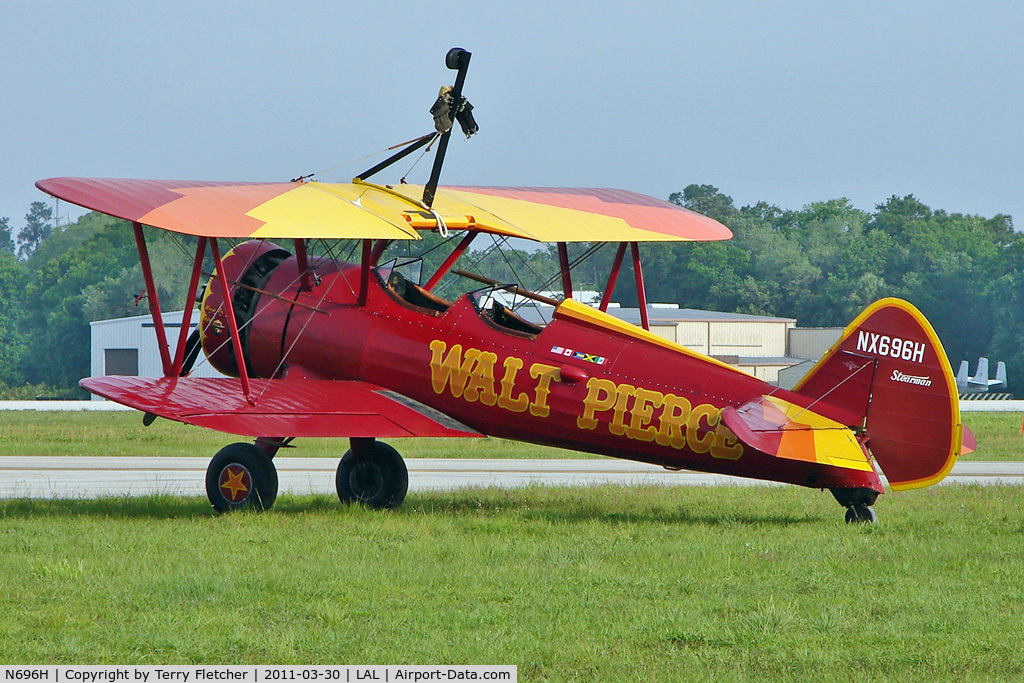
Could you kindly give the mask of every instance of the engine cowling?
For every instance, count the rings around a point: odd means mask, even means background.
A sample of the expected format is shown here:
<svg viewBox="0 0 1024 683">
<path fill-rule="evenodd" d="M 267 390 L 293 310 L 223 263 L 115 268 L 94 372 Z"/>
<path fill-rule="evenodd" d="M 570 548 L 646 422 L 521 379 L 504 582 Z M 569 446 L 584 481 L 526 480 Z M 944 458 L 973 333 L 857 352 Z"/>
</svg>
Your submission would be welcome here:
<svg viewBox="0 0 1024 683">
<path fill-rule="evenodd" d="M 249 355 L 249 341 L 251 322 L 259 304 L 260 292 L 274 271 L 282 262 L 291 257 L 291 253 L 270 242 L 255 240 L 241 243 L 225 254 L 222 261 L 227 280 L 232 290 L 232 303 L 241 341 L 242 354 L 247 372 L 250 376 L 256 376 Z M 219 278 L 220 274 L 215 271 L 204 293 L 200 315 L 201 344 L 204 353 L 213 367 L 223 374 L 235 377 L 239 376 L 239 367 L 230 337 L 230 330 Z"/>
</svg>

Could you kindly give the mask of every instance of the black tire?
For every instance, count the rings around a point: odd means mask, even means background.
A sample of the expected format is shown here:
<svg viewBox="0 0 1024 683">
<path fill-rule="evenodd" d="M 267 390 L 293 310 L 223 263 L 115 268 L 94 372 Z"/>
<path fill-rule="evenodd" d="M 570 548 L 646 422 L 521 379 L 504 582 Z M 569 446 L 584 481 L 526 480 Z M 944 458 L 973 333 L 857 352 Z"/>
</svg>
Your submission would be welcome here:
<svg viewBox="0 0 1024 683">
<path fill-rule="evenodd" d="M 867 505 L 855 505 L 847 508 L 845 519 L 846 523 L 860 523 L 873 524 L 877 522 L 877 515 L 871 506 Z"/>
<path fill-rule="evenodd" d="M 404 500 L 408 489 L 408 471 L 403 459 L 395 449 L 385 443 L 375 442 L 371 449 L 357 453 L 348 450 L 339 463 L 336 478 L 336 487 L 340 501 L 346 504 L 359 503 L 371 508 L 380 509 L 393 509 L 399 507 Z"/>
<path fill-rule="evenodd" d="M 207 471 L 206 486 L 208 498 L 216 511 L 225 512 L 241 509 L 252 509 L 258 511 L 270 510 L 275 502 L 278 489 L 278 476 L 272 460 L 260 449 L 250 443 L 234 443 L 223 448 L 213 457 Z"/>
</svg>

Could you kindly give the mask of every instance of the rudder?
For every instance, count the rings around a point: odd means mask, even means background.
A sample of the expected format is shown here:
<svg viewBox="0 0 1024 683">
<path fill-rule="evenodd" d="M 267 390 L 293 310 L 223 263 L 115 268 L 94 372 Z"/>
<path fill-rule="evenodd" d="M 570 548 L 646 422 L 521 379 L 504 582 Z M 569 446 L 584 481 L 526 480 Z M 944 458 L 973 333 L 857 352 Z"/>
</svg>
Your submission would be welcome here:
<svg viewBox="0 0 1024 683">
<path fill-rule="evenodd" d="M 794 391 L 832 409 L 831 413 L 846 424 L 864 429 L 866 444 L 894 490 L 923 487 L 936 483 L 946 476 L 961 451 L 963 434 L 955 379 L 942 345 L 927 319 L 910 302 L 888 297 L 871 304 L 845 330 L 840 339 L 798 384 Z"/>
</svg>

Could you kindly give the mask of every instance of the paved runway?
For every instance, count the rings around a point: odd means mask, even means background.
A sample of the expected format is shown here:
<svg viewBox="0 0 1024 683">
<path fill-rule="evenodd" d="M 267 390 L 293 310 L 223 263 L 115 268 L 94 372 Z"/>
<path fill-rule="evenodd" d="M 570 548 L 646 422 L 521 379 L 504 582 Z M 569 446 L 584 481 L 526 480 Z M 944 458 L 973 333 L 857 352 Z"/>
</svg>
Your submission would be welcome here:
<svg viewBox="0 0 1024 683">
<path fill-rule="evenodd" d="M 205 458 L 147 457 L 0 457 L 0 497 L 63 498 L 83 498 L 160 493 L 187 496 L 205 496 L 204 479 L 209 460 Z M 689 472 L 672 472 L 650 465 L 614 459 L 557 460 L 428 459 L 411 458 L 406 460 L 409 470 L 411 491 L 448 490 L 466 487 L 517 487 L 532 484 L 555 486 L 582 486 L 606 483 L 630 485 L 649 484 L 676 485 L 761 485 L 765 483 L 733 477 Z M 338 463 L 333 458 L 284 457 L 275 458 L 282 493 L 334 493 L 334 474 Z M 1024 462 L 960 462 L 943 483 L 1024 485 Z"/>
</svg>

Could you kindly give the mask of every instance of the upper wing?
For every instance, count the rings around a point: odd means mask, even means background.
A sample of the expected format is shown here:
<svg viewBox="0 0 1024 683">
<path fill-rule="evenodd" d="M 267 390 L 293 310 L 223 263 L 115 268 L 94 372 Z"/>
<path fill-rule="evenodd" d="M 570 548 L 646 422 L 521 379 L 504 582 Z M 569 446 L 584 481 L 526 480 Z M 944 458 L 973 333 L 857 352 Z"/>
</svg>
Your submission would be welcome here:
<svg viewBox="0 0 1024 683">
<path fill-rule="evenodd" d="M 617 241 L 683 241 L 728 239 L 732 232 L 716 221 L 670 203 L 628 191 L 603 189 L 450 187 L 437 192 L 432 213 L 421 206 L 422 186 L 406 185 L 383 187 L 362 183 L 321 183 L 317 182 L 245 183 L 78 178 L 52 178 L 35 183 L 39 189 L 63 200 L 110 215 L 175 232 L 210 237 L 251 238 L 351 238 L 420 239 L 416 230 L 437 228 L 437 214 L 448 228 L 485 231 L 544 242 Z"/>
<path fill-rule="evenodd" d="M 479 229 L 533 239 L 542 242 L 709 241 L 728 239 L 733 235 L 728 228 L 712 219 L 669 202 L 633 192 L 613 189 L 571 188 L 457 187 L 439 189 L 433 206 L 448 223 L 448 216 L 471 215 Z"/>
<path fill-rule="evenodd" d="M 117 217 L 174 232 L 207 237 L 248 238 L 348 238 L 420 239 L 404 213 L 410 206 L 408 201 L 374 190 L 372 186 L 346 186 L 349 192 L 339 193 L 336 186 L 318 183 L 245 183 L 87 178 L 53 178 L 36 182 L 38 189 L 68 202 Z"/>
<path fill-rule="evenodd" d="M 153 378 L 118 376 L 84 378 L 79 384 L 91 392 L 145 412 L 181 422 L 246 436 L 343 437 L 402 437 L 423 436 L 478 437 L 483 435 L 441 412 L 405 396 L 365 382 L 320 380 L 251 380 L 253 392 L 258 398 L 255 405 L 249 404 L 243 396 L 239 380 L 228 378 Z"/>
</svg>

